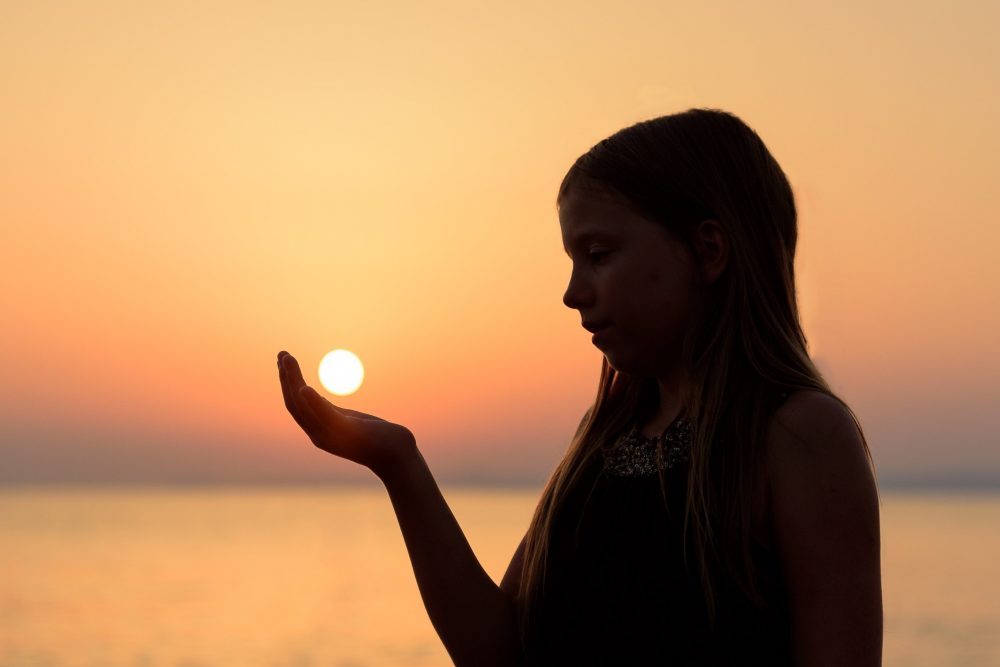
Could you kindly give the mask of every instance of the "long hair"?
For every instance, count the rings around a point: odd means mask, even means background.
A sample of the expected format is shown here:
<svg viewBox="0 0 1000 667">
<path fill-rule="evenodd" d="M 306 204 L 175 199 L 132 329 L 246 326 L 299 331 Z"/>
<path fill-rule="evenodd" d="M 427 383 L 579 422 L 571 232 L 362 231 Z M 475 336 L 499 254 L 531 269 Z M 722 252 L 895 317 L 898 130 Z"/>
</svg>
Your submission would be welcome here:
<svg viewBox="0 0 1000 667">
<path fill-rule="evenodd" d="M 595 188 L 618 195 L 695 252 L 692 234 L 700 220 L 715 219 L 728 235 L 730 250 L 727 267 L 706 291 L 706 301 L 682 340 L 681 361 L 688 374 L 685 414 L 693 432 L 683 525 L 685 563 L 693 565 L 702 589 L 710 623 L 714 623 L 720 577 L 727 577 L 756 605 L 766 607 L 752 553 L 751 509 L 769 423 L 786 395 L 801 389 L 818 390 L 838 400 L 851 413 L 871 462 L 870 450 L 856 415 L 831 389 L 809 356 L 797 308 L 793 265 L 797 239 L 797 218 L 793 193 L 785 174 L 757 134 L 735 115 L 715 109 L 693 109 L 636 123 L 599 142 L 576 160 L 561 182 L 556 204 L 573 188 Z M 553 525 L 572 497 L 593 491 L 594 478 L 589 475 L 603 444 L 619 434 L 641 411 L 650 390 L 649 379 L 616 371 L 604 357 L 595 398 L 542 492 L 526 535 L 524 564 L 516 601 L 522 643 L 527 645 L 545 586 Z"/>
</svg>

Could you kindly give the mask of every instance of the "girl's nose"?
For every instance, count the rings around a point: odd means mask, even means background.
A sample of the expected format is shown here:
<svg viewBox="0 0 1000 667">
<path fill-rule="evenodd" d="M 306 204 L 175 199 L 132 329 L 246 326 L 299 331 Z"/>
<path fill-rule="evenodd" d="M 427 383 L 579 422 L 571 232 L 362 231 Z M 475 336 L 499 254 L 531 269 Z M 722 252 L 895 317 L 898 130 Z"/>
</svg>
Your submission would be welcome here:
<svg viewBox="0 0 1000 667">
<path fill-rule="evenodd" d="M 574 271 L 571 277 L 563 296 L 563 302 L 569 309 L 579 309 L 589 303 L 593 298 L 592 289 L 581 280 L 577 271 Z"/>
</svg>

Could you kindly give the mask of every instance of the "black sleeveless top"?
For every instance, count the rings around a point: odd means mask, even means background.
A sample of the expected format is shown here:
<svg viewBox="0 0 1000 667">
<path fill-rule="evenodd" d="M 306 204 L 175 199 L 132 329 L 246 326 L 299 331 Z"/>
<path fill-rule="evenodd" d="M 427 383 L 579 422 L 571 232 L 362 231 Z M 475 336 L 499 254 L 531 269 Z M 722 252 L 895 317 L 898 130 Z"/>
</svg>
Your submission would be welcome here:
<svg viewBox="0 0 1000 667">
<path fill-rule="evenodd" d="M 775 557 L 759 545 L 754 555 L 768 607 L 759 610 L 732 581 L 716 579 L 716 624 L 711 627 L 698 576 L 688 573 L 683 560 L 682 537 L 690 427 L 681 415 L 658 439 L 647 439 L 632 432 L 613 447 L 605 449 L 597 475 L 597 485 L 589 501 L 582 497 L 569 500 L 566 511 L 554 520 L 547 582 L 541 596 L 539 615 L 531 630 L 527 659 L 528 665 L 642 665 L 751 667 L 790 665 L 789 617 Z M 663 469 L 667 499 L 664 507 L 658 470 Z M 577 520 L 582 510 L 582 522 L 576 535 Z M 692 558 L 691 572 L 698 571 Z"/>
</svg>

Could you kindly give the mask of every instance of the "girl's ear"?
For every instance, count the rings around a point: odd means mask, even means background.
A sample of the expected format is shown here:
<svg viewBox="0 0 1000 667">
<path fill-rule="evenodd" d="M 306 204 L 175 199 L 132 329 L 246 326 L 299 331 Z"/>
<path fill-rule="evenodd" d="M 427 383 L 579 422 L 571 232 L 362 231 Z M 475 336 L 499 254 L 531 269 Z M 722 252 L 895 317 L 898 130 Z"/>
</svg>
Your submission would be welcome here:
<svg viewBox="0 0 1000 667">
<path fill-rule="evenodd" d="M 706 286 L 715 282 L 724 271 L 728 262 L 730 249 L 728 236 L 722 225 L 716 219 L 705 219 L 700 222 L 696 230 L 694 239 L 699 261 L 699 268 L 700 276 Z"/>
</svg>

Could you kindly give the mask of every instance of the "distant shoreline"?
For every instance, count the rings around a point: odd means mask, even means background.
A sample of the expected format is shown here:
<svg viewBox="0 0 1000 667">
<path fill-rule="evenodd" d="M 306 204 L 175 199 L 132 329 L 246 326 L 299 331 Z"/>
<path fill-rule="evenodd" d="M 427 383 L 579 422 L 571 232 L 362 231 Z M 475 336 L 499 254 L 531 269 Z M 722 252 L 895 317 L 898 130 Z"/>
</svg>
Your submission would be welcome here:
<svg viewBox="0 0 1000 667">
<path fill-rule="evenodd" d="M 345 491 L 376 490 L 384 493 L 384 486 L 378 481 L 331 480 L 294 482 L 290 481 L 152 481 L 119 480 L 114 481 L 0 481 L 0 492 L 59 490 L 137 490 L 182 491 L 186 490 L 219 491 Z M 882 493 L 1000 494 L 1000 480 L 908 479 L 888 478 L 879 480 L 879 488 Z M 443 491 L 535 492 L 540 494 L 545 482 L 478 481 L 444 481 L 439 482 Z"/>
</svg>

